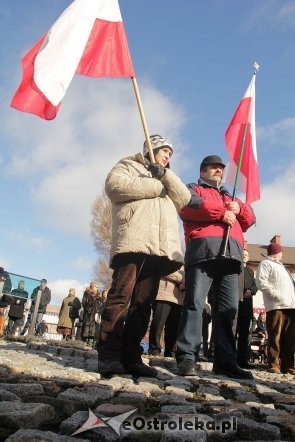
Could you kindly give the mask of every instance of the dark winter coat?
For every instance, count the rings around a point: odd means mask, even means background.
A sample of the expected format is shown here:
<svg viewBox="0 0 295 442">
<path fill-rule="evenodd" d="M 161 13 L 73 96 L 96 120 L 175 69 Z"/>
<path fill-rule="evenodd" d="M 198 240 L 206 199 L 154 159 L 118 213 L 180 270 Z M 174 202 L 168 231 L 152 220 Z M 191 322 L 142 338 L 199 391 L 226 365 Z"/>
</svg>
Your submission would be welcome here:
<svg viewBox="0 0 295 442">
<path fill-rule="evenodd" d="M 96 326 L 95 315 L 101 316 L 102 311 L 104 306 L 104 300 L 99 293 L 94 297 L 89 289 L 84 292 L 82 300 L 82 306 L 84 310 L 82 326 L 82 338 L 93 338 L 96 334 Z"/>
<path fill-rule="evenodd" d="M 252 269 L 248 266 L 244 266 L 242 274 L 244 281 L 243 288 L 243 292 L 244 294 L 246 290 L 250 290 L 252 294 L 251 298 L 245 298 L 239 302 L 239 308 L 238 313 L 239 317 L 245 317 L 251 319 L 253 318 L 253 300 L 252 296 L 256 294 L 257 290 L 258 290 L 256 285 L 254 273 Z"/>
<path fill-rule="evenodd" d="M 38 309 L 38 313 L 45 313 L 47 305 L 50 303 L 51 299 L 51 292 L 49 288 L 47 287 L 45 287 L 41 294 L 39 307 Z M 33 311 L 35 304 L 35 300 L 37 296 L 38 292 L 39 289 L 40 291 L 40 287 L 37 287 L 33 290 L 31 298 L 32 302 L 31 311 Z"/>
<path fill-rule="evenodd" d="M 24 306 L 28 298 L 28 292 L 24 290 L 16 289 L 15 289 L 11 291 L 10 295 L 4 295 L 7 302 L 10 306 L 9 312 L 8 314 L 9 318 L 12 318 L 19 319 L 23 318 L 24 310 Z M 17 305 L 16 301 L 20 301 Z"/>
</svg>

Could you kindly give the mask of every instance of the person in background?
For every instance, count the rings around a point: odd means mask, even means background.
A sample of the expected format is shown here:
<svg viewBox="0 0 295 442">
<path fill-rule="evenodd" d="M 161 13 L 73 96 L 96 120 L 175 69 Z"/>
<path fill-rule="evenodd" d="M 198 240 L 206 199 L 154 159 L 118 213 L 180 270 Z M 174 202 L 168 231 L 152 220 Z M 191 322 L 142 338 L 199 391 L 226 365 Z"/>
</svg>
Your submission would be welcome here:
<svg viewBox="0 0 295 442">
<path fill-rule="evenodd" d="M 177 212 L 190 201 L 191 195 L 187 188 L 169 168 L 169 162 L 173 152 L 173 147 L 170 141 L 159 135 L 150 135 L 150 140 L 156 163 L 152 163 L 146 141 L 143 147 L 143 152 L 122 159 L 115 165 L 106 178 L 105 190 L 112 203 L 112 244 L 110 258 L 110 267 L 114 270 L 113 277 L 102 318 L 99 342 L 97 347 L 98 353 L 98 372 L 106 376 L 127 373 L 135 376 L 156 377 L 157 369 L 143 363 L 141 342 L 148 328 L 151 312 L 151 306 L 157 296 L 160 278 L 182 268 L 183 258 L 179 235 Z"/>
<path fill-rule="evenodd" d="M 104 302 L 99 291 L 97 281 L 92 281 L 89 288 L 86 289 L 83 295 L 82 302 L 82 306 L 84 311 L 82 325 L 82 330 L 81 332 L 82 336 L 82 340 L 90 344 L 94 344 L 95 339 L 97 331 L 97 322 L 98 318 L 101 314 L 103 308 Z"/>
<path fill-rule="evenodd" d="M 41 292 L 40 299 L 37 316 L 36 319 L 35 329 L 35 333 L 36 335 L 40 335 L 40 325 L 42 321 L 43 317 L 46 312 L 47 305 L 50 303 L 51 299 L 51 292 L 49 288 L 47 286 L 47 280 L 45 279 L 41 279 L 40 284 L 40 285 L 33 290 L 31 297 L 32 302 L 31 307 L 31 316 L 32 316 L 35 308 L 35 304 L 37 299 L 38 292 Z"/>
<path fill-rule="evenodd" d="M 0 267 L 0 336 L 4 335 L 4 330 L 5 324 L 8 308 L 8 304 L 4 297 L 1 295 L 5 293 L 10 293 L 12 286 L 10 276 L 7 271 L 5 271 L 3 267 Z"/>
<path fill-rule="evenodd" d="M 9 295 L 4 295 L 5 299 L 6 299 L 9 306 L 10 306 L 8 314 L 9 321 L 8 322 L 8 334 L 13 335 L 20 334 L 20 330 L 24 323 L 23 317 L 24 315 L 24 310 L 28 297 L 28 292 L 24 290 L 25 286 L 25 282 L 21 279 L 18 284 L 18 289 L 13 289 Z"/>
<path fill-rule="evenodd" d="M 256 275 L 256 282 L 258 289 L 262 291 L 266 314 L 267 343 L 268 371 L 271 373 L 284 373 L 295 374 L 294 363 L 295 322 L 295 294 L 294 281 L 291 275 L 282 263 L 283 249 L 281 245 L 277 243 L 271 243 L 267 248 L 267 252 L 268 256 L 263 259 L 258 267 Z"/>
<path fill-rule="evenodd" d="M 255 328 L 253 332 L 255 334 L 256 334 L 261 337 L 265 337 L 267 336 L 266 327 L 266 316 L 265 312 L 260 312 L 256 321 Z"/>
<path fill-rule="evenodd" d="M 252 297 L 256 294 L 257 290 L 255 281 L 254 272 L 247 264 L 249 260 L 249 254 L 247 250 L 243 250 L 243 257 L 244 265 L 243 270 L 240 275 L 241 280 L 241 290 L 243 294 L 243 299 L 239 301 L 238 315 L 237 320 L 237 328 L 236 332 L 238 337 L 237 344 L 237 357 L 238 365 L 243 368 L 249 368 L 253 367 L 249 363 L 250 349 L 250 345 L 252 330 L 253 308 L 253 301 Z"/>
<path fill-rule="evenodd" d="M 172 357 L 176 341 L 178 328 L 180 319 L 184 295 L 185 286 L 184 285 L 184 270 L 173 273 L 160 280 L 159 288 L 156 299 L 153 304 L 153 317 L 150 325 L 149 340 L 149 349 L 148 353 L 153 356 L 161 356 L 161 336 L 164 329 L 164 357 Z"/>
<path fill-rule="evenodd" d="M 197 375 L 196 365 L 202 340 L 202 315 L 205 300 L 213 283 L 216 300 L 213 313 L 214 343 L 214 356 L 213 373 L 241 379 L 253 379 L 252 374 L 238 366 L 237 359 L 235 337 L 233 331 L 233 325 L 237 314 L 239 297 L 238 278 L 243 260 L 244 239 L 243 234 L 256 221 L 252 208 L 238 199 L 233 200 L 231 196 L 222 184 L 224 165 L 221 158 L 216 155 L 210 155 L 202 160 L 200 167 L 200 177 L 197 184 L 189 184 L 192 197 L 190 203 L 180 212 L 180 216 L 183 221 L 186 244 L 185 262 L 186 290 L 177 342 L 177 361 L 179 374 L 185 376 Z M 228 240 L 225 244 L 225 237 L 228 232 Z"/>
<path fill-rule="evenodd" d="M 57 327 L 57 332 L 63 335 L 63 339 L 69 340 L 73 333 L 73 328 L 75 319 L 79 317 L 79 311 L 81 307 L 81 303 L 78 297 L 76 297 L 76 291 L 74 288 L 70 288 L 68 295 L 63 299 L 59 315 L 59 319 Z"/>
</svg>

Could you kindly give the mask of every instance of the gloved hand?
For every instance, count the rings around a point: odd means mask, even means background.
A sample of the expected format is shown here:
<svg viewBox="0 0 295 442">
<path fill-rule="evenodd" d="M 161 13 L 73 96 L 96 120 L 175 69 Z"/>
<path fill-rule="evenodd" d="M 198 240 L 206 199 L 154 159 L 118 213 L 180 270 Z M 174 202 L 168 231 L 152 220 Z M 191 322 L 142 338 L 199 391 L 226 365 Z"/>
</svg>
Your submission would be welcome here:
<svg viewBox="0 0 295 442">
<path fill-rule="evenodd" d="M 159 179 L 162 178 L 165 173 L 165 168 L 159 164 L 157 163 L 150 163 L 148 167 L 148 169 L 151 173 L 153 178 Z"/>
</svg>

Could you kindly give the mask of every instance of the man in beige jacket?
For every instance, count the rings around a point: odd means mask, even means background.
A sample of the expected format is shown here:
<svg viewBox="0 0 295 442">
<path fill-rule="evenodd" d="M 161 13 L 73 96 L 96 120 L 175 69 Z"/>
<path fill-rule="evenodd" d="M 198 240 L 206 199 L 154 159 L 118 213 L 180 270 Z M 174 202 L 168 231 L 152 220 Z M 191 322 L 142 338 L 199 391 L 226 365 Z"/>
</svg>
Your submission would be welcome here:
<svg viewBox="0 0 295 442">
<path fill-rule="evenodd" d="M 178 228 L 177 211 L 187 205 L 192 195 L 183 183 L 169 168 L 169 161 L 173 152 L 173 147 L 170 141 L 159 135 L 152 135 L 150 138 L 155 158 L 155 163 L 150 163 L 146 142 L 142 153 L 124 158 L 111 170 L 106 179 L 105 190 L 112 203 L 112 243 L 110 259 L 110 267 L 114 269 L 112 285 L 109 292 L 102 318 L 100 336 L 98 343 L 98 372 L 105 375 L 129 373 L 136 377 L 141 376 L 157 376 L 157 370 L 144 364 L 141 357 L 142 353 L 141 341 L 147 331 L 151 310 L 151 305 L 156 297 L 161 277 L 182 268 L 183 261 Z"/>
</svg>

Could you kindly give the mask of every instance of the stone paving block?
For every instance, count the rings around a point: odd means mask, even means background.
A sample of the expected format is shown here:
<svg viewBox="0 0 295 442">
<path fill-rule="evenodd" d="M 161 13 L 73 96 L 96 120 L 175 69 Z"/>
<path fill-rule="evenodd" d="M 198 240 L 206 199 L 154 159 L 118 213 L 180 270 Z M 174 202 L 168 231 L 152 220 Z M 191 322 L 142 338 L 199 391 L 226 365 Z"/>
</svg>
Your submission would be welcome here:
<svg viewBox="0 0 295 442">
<path fill-rule="evenodd" d="M 68 389 L 58 395 L 57 399 L 57 403 L 64 413 L 69 416 L 77 411 L 85 409 L 90 408 L 96 405 L 98 401 L 103 401 L 108 400 L 114 396 L 114 393 L 111 387 L 103 386 L 101 387 L 89 387 L 73 389 Z"/>
<path fill-rule="evenodd" d="M 3 401 L 17 401 L 22 402 L 22 399 L 14 393 L 11 392 L 6 390 L 2 390 L 1 387 L 1 383 L 0 385 L 0 402 Z"/>
<path fill-rule="evenodd" d="M 189 379 L 179 376 L 177 376 L 173 378 L 165 381 L 164 384 L 165 387 L 169 386 L 182 387 L 188 390 L 189 390 L 192 388 L 192 384 Z"/>
<path fill-rule="evenodd" d="M 115 397 L 113 402 L 119 403 L 122 404 L 131 404 L 135 407 L 143 407 L 144 405 L 147 401 L 147 397 L 143 393 L 135 392 L 122 392 L 121 394 L 120 392 L 116 398 Z"/>
<path fill-rule="evenodd" d="M 234 395 L 236 400 L 240 402 L 254 402 L 258 400 L 257 396 L 253 393 L 239 389 L 234 391 Z"/>
<path fill-rule="evenodd" d="M 287 412 L 286 415 L 268 416 L 266 418 L 266 422 L 268 423 L 277 425 L 287 431 L 292 438 L 292 440 L 295 440 L 295 421 L 293 416 L 288 416 Z"/>
<path fill-rule="evenodd" d="M 275 439 L 281 440 L 281 434 L 279 428 L 276 426 L 265 423 L 257 422 L 251 419 L 245 418 L 238 420 L 238 427 L 237 436 L 245 440 L 250 440 L 257 441 L 258 439 L 271 441 Z"/>
<path fill-rule="evenodd" d="M 193 398 L 195 394 L 189 391 L 188 391 L 184 388 L 173 386 L 167 386 L 165 389 L 165 393 L 168 394 L 175 394 L 180 395 L 188 399 L 189 398 Z"/>
<path fill-rule="evenodd" d="M 0 402 L 0 420 L 2 423 L 2 427 L 16 430 L 20 428 L 34 428 L 38 429 L 44 425 L 48 425 L 50 424 L 54 425 L 58 423 L 59 419 L 55 412 L 54 408 L 50 405 L 39 403 L 25 403 L 2 401 L 4 402 Z"/>
<path fill-rule="evenodd" d="M 180 405 L 185 403 L 186 402 L 186 398 L 184 396 L 177 394 L 163 394 L 163 395 L 159 397 L 160 404 L 163 405 Z"/>
<path fill-rule="evenodd" d="M 183 441 L 188 442 L 190 441 L 203 442 L 207 441 L 207 436 L 205 432 L 201 430 L 195 431 L 172 431 L 166 430 L 160 440 L 162 442 L 176 442 Z"/>
<path fill-rule="evenodd" d="M 161 407 L 161 413 L 172 414 L 192 414 L 196 413 L 196 404 L 188 404 L 186 405 L 179 405 L 181 406 L 175 405 L 165 405 Z"/>
<path fill-rule="evenodd" d="M 6 439 L 9 442 L 67 442 L 86 442 L 90 439 L 84 439 L 61 435 L 50 431 L 43 431 L 32 429 L 24 429 L 26 430 L 21 429 Z"/>
<path fill-rule="evenodd" d="M 17 384 L 1 383 L 1 390 L 3 390 L 11 392 L 20 397 L 24 397 L 28 396 L 37 395 L 44 393 L 44 391 L 42 385 L 38 383 L 21 383 Z"/>
<path fill-rule="evenodd" d="M 94 411 L 94 413 L 98 416 L 114 416 L 119 415 L 125 413 L 134 409 L 134 405 L 122 404 L 117 404 L 103 403 L 96 407 Z"/>
<path fill-rule="evenodd" d="M 200 384 L 197 390 L 197 393 L 198 395 L 209 394 L 213 396 L 219 396 L 220 394 L 220 390 L 217 386 L 213 385 L 204 384 Z"/>
</svg>

